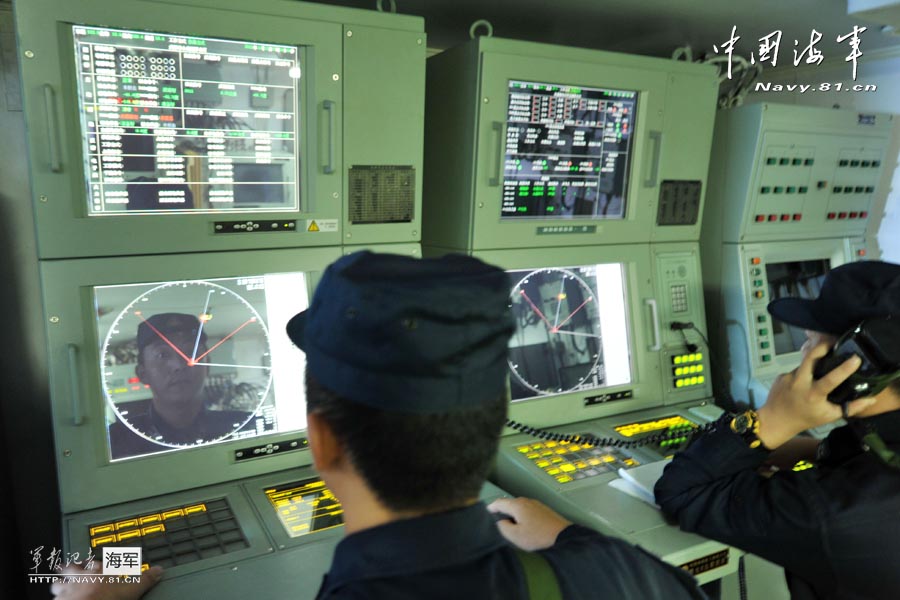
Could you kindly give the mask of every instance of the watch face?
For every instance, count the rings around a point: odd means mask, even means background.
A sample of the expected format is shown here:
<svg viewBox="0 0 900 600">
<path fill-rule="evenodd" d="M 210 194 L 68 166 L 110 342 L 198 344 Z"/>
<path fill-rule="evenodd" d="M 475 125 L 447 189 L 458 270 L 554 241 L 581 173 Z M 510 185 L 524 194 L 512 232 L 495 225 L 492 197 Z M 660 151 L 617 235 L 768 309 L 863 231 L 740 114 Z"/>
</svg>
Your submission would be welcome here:
<svg viewBox="0 0 900 600">
<path fill-rule="evenodd" d="M 261 416 L 272 385 L 272 372 L 269 333 L 264 319 L 245 295 L 261 305 L 262 278 L 237 279 L 181 281 L 97 289 L 98 316 L 106 309 L 104 305 L 126 304 L 114 317 L 101 345 L 101 375 L 107 403 L 119 422 L 134 434 L 160 446 L 174 448 L 204 444 L 228 438 L 246 426 L 253 416 Z M 261 431 L 275 426 L 260 422 Z"/>
<path fill-rule="evenodd" d="M 556 394 L 584 388 L 603 385 L 605 376 L 602 360 L 601 332 L 596 294 L 597 277 L 595 268 L 544 268 L 535 270 L 511 272 L 512 276 L 517 278 L 510 295 L 511 307 L 517 323 L 516 331 L 510 343 L 509 363 L 514 383 L 524 389 L 519 393 L 513 389 L 513 399 L 535 395 Z"/>
<path fill-rule="evenodd" d="M 748 432 L 752 425 L 752 420 L 746 413 L 742 413 L 735 416 L 733 423 L 733 430 L 737 433 L 742 434 Z"/>
</svg>

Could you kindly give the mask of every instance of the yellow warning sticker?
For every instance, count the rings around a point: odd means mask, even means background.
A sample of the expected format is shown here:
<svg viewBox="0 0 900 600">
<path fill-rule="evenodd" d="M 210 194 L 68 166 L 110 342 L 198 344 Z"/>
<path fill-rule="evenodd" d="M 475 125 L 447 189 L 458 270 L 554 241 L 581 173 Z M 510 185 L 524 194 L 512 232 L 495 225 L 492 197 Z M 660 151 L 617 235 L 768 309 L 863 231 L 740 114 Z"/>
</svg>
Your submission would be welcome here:
<svg viewBox="0 0 900 600">
<path fill-rule="evenodd" d="M 307 219 L 306 222 L 307 226 L 305 231 L 310 232 L 335 233 L 339 231 L 338 219 Z"/>
</svg>

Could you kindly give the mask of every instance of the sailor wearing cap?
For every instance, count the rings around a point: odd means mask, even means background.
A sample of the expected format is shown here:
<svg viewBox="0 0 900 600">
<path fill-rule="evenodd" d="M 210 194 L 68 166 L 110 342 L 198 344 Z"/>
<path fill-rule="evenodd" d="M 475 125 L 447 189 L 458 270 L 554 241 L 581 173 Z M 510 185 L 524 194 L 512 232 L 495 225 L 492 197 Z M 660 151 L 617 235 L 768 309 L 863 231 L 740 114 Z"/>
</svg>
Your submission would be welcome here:
<svg viewBox="0 0 900 600">
<path fill-rule="evenodd" d="M 758 410 L 723 416 L 715 429 L 672 460 L 656 487 L 656 497 L 664 512 L 678 520 L 681 527 L 751 552 L 785 567 L 792 599 L 829 598 L 877 599 L 900 598 L 900 377 L 900 265 L 874 261 L 845 264 L 829 272 L 816 299 L 783 298 L 770 303 L 769 311 L 776 319 L 808 330 L 800 367 L 775 381 L 765 405 Z M 834 429 L 823 442 L 796 435 L 843 417 L 849 424 Z M 796 472 L 790 469 L 798 457 L 815 462 L 815 467 Z M 785 467 L 773 474 L 767 462 Z"/>
</svg>

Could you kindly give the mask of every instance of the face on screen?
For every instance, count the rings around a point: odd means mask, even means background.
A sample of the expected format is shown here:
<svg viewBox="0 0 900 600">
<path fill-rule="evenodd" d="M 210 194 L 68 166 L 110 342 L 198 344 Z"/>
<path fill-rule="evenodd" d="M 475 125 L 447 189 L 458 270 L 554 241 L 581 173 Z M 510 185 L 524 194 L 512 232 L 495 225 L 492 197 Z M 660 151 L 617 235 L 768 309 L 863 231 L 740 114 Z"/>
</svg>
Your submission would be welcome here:
<svg viewBox="0 0 900 600">
<path fill-rule="evenodd" d="M 631 378 L 622 266 L 617 264 L 532 269 L 509 271 L 511 282 L 510 302 L 516 322 L 516 330 L 510 342 L 510 363 L 512 396 L 513 400 L 605 387 L 630 382 Z"/>
<path fill-rule="evenodd" d="M 107 409 L 109 451 L 112 460 L 210 444 L 217 442 L 305 428 L 302 379 L 304 358 L 283 332 L 289 318 L 307 306 L 306 277 L 301 273 L 209 280 L 192 280 L 96 287 L 95 296 L 101 362 L 100 369 Z"/>
<path fill-rule="evenodd" d="M 638 97 L 638 92 L 510 80 L 507 113 L 507 132 L 503 179 L 502 219 L 531 218 L 554 219 L 567 218 L 618 219 L 624 218 Z"/>
<path fill-rule="evenodd" d="M 230 212 L 260 210 L 297 210 L 299 201 L 296 175 L 299 163 L 299 82 L 301 67 L 297 47 L 83 26 L 73 27 L 89 215 Z"/>
<path fill-rule="evenodd" d="M 766 272 L 769 288 L 769 300 L 773 301 L 782 298 L 792 298 L 815 299 L 818 295 L 825 277 L 830 269 L 830 261 L 826 259 L 815 260 L 766 263 Z M 773 319 L 773 328 L 775 352 L 779 354 L 798 352 L 807 338 L 804 329 Z"/>
</svg>

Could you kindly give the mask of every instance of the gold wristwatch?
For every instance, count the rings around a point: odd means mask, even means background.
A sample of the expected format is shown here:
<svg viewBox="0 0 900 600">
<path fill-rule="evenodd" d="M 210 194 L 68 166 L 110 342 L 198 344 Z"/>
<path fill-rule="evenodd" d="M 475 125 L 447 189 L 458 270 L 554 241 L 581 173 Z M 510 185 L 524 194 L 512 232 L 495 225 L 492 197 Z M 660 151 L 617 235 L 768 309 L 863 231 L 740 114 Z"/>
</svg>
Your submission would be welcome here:
<svg viewBox="0 0 900 600">
<path fill-rule="evenodd" d="M 751 448 L 758 448 L 762 443 L 758 436 L 760 427 L 758 414 L 753 410 L 748 410 L 734 415 L 730 422 L 730 427 L 733 432 L 741 436 L 749 446 Z"/>
</svg>

